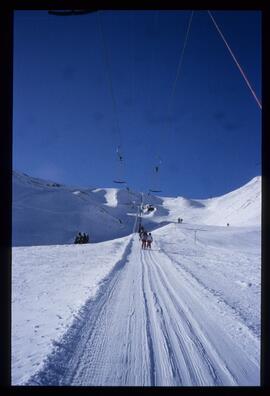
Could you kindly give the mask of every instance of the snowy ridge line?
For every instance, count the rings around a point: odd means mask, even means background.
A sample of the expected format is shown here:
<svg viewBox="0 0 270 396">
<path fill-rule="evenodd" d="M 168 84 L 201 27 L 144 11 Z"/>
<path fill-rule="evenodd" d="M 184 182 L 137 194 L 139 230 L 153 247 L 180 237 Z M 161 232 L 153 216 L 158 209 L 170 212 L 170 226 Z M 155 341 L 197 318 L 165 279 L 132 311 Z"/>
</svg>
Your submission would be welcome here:
<svg viewBox="0 0 270 396">
<path fill-rule="evenodd" d="M 32 177 L 13 172 L 13 188 L 12 225 L 13 229 L 12 242 L 13 246 L 29 246 L 69 244 L 80 229 L 91 235 L 91 242 L 100 242 L 130 235 L 132 233 L 133 221 L 131 217 L 136 215 L 136 206 L 140 204 L 140 193 L 130 192 L 123 189 L 112 189 L 106 188 L 93 190 L 77 187 L 48 187 L 46 181 L 39 180 L 38 186 Z M 180 214 L 184 219 L 185 224 L 191 223 L 203 225 L 226 226 L 227 221 L 232 226 L 260 226 L 261 222 L 261 177 L 253 179 L 247 184 L 223 196 L 201 200 L 189 199 L 182 197 L 158 197 L 153 195 L 143 197 L 144 204 L 153 206 L 153 212 L 144 211 L 142 217 L 146 227 L 150 231 L 165 222 L 175 223 Z M 102 217 L 102 221 L 98 220 Z"/>
<path fill-rule="evenodd" d="M 178 271 L 180 270 L 182 274 L 188 282 L 192 284 L 191 279 L 199 286 L 201 290 L 205 295 L 209 294 L 214 297 L 217 302 L 218 303 L 213 305 L 215 309 L 219 311 L 218 306 L 220 305 L 227 309 L 231 315 L 233 315 L 234 320 L 238 320 L 239 324 L 241 324 L 242 329 L 245 329 L 245 332 L 256 342 L 260 342 L 260 337 L 256 333 L 253 326 L 249 326 L 246 322 L 246 318 L 242 313 L 238 311 L 232 306 L 222 297 L 220 293 L 213 289 L 208 287 L 191 272 L 182 265 L 178 261 L 171 257 L 161 248 L 161 252 L 171 260 L 175 264 Z M 238 335 L 234 332 L 231 336 L 233 338 Z M 258 360 L 255 358 L 254 363 L 258 364 Z M 246 350 L 244 352 L 251 358 Z M 228 326 L 227 331 L 231 330 Z M 184 257 L 181 258 L 184 259 Z"/>
<path fill-rule="evenodd" d="M 100 283 L 100 287 L 94 298 L 90 298 L 83 306 L 76 315 L 71 325 L 61 339 L 53 342 L 54 348 L 44 361 L 42 367 L 25 382 L 20 385 L 27 386 L 57 386 L 66 384 L 70 385 L 76 371 L 76 367 L 72 367 L 71 373 L 69 364 L 73 357 L 77 345 L 83 338 L 87 338 L 86 343 L 91 337 L 92 332 L 95 328 L 97 320 L 103 311 L 103 307 L 106 302 L 108 295 L 112 291 L 115 284 L 121 271 L 127 263 L 127 258 L 131 251 L 134 239 L 132 235 L 123 253 L 122 258 L 118 261 L 110 272 Z M 84 333 L 85 328 L 88 330 Z"/>
</svg>

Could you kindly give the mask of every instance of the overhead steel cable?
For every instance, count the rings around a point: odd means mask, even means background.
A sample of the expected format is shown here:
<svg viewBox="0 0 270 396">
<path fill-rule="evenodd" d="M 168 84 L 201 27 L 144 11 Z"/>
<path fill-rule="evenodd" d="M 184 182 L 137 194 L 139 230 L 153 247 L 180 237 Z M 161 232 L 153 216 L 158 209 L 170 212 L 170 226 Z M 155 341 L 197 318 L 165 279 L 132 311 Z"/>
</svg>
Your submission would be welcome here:
<svg viewBox="0 0 270 396">
<path fill-rule="evenodd" d="M 221 37 L 230 53 L 239 70 L 245 81 L 252 94 L 258 105 L 260 109 L 261 110 L 262 110 L 262 106 L 259 99 L 258 98 L 249 81 L 241 66 L 237 60 L 233 52 L 224 36 L 216 22 L 211 12 L 208 9 L 208 13 L 213 23 Z"/>
<path fill-rule="evenodd" d="M 171 92 L 168 103 L 168 128 L 169 130 L 171 126 L 172 128 L 172 123 L 170 123 L 172 116 L 172 107 L 176 89 L 176 87 L 179 77 L 180 73 L 183 63 L 184 55 L 188 40 L 190 32 L 192 20 L 193 19 L 194 11 L 191 11 L 190 18 L 189 16 L 188 24 L 185 35 L 183 46 L 181 50 L 181 51 L 177 67 L 176 75 L 173 83 Z"/>
<path fill-rule="evenodd" d="M 184 55 L 187 44 L 188 39 L 189 37 L 191 25 L 194 13 L 194 11 L 191 11 L 184 39 L 183 45 L 181 50 L 179 59 L 177 67 L 175 79 L 174 79 L 170 96 L 169 95 L 168 106 L 168 131 L 172 127 L 172 123 L 170 122 L 172 117 L 172 106 L 175 94 L 176 88 L 180 73 L 183 63 Z M 155 166 L 154 169 L 156 176 L 159 171 L 159 167 Z M 159 160 L 159 166 L 161 163 L 160 156 L 158 153 L 157 157 Z M 154 189 L 150 189 L 150 191 L 154 191 Z M 156 189 L 160 191 L 157 192 L 161 192 L 160 189 Z"/>
<path fill-rule="evenodd" d="M 106 68 L 107 76 L 109 84 L 110 92 L 113 106 L 113 110 L 115 118 L 117 130 L 119 135 L 119 139 L 121 140 L 121 136 L 119 123 L 119 119 L 117 109 L 116 101 L 114 93 L 112 79 L 110 69 L 110 65 L 108 53 L 108 49 L 106 43 L 105 37 L 102 25 L 101 16 L 99 11 L 98 14 L 98 18 L 100 31 L 101 39 L 103 47 L 104 57 Z"/>
<path fill-rule="evenodd" d="M 116 101 L 114 93 L 111 73 L 111 69 L 109 59 L 108 50 L 102 25 L 101 16 L 99 11 L 98 14 L 98 22 L 100 33 L 102 43 L 103 47 L 104 58 L 109 86 L 110 93 L 112 101 L 114 117 L 115 119 L 116 128 L 118 136 L 117 148 L 116 150 L 117 156 L 119 163 L 119 177 L 114 180 L 115 183 L 119 183 L 124 184 L 125 182 L 123 179 L 123 151 L 121 148 L 122 141 L 117 108 Z"/>
<path fill-rule="evenodd" d="M 177 83 L 180 73 L 180 71 L 182 67 L 184 56 L 185 51 L 189 35 L 192 21 L 194 12 L 193 10 L 190 15 L 187 28 L 183 45 L 180 56 L 177 68 L 175 80 L 174 80 L 171 93 L 168 104 L 168 115 L 170 115 L 170 111 L 172 107 L 173 101 L 175 94 L 176 87 Z"/>
</svg>

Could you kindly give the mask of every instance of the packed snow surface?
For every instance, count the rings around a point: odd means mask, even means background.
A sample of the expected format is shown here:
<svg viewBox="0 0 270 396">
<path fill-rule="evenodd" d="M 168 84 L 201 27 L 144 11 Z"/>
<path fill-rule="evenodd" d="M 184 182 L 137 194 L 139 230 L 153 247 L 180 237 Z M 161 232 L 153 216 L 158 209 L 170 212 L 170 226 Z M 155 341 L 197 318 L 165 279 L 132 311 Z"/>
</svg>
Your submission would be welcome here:
<svg viewBox="0 0 270 396">
<path fill-rule="evenodd" d="M 142 250 L 137 233 L 114 239 L 117 228 L 110 227 L 111 239 L 105 241 L 106 230 L 113 222 L 112 217 L 120 218 L 125 232 L 134 225 L 136 211 L 125 201 L 129 198 L 125 190 L 93 189 L 84 194 L 78 187 L 71 189 L 48 182 L 37 180 L 39 190 L 33 189 L 33 178 L 17 175 L 21 185 L 14 197 L 17 210 L 15 220 L 22 220 L 16 232 L 19 240 L 24 219 L 20 205 L 30 208 L 28 214 L 33 213 L 34 204 L 40 203 L 40 209 L 49 208 L 54 213 L 64 229 L 64 214 L 68 208 L 62 205 L 67 198 L 69 210 L 73 201 L 75 213 L 88 213 L 85 206 L 93 208 L 88 221 L 103 212 L 104 217 L 96 220 L 103 242 L 80 245 L 67 244 L 28 246 L 36 228 L 38 238 L 45 238 L 37 218 L 27 220 L 34 226 L 25 237 L 25 246 L 14 246 L 12 252 L 12 385 L 158 386 L 255 386 L 260 384 L 260 296 L 261 292 L 260 178 L 256 178 L 235 192 L 207 200 L 187 200 L 181 197 L 173 198 L 150 197 L 156 211 L 142 214 L 144 224 L 151 228 L 154 241 L 151 250 Z M 51 189 L 56 189 L 55 199 L 48 203 L 44 197 L 50 197 Z M 184 224 L 177 224 L 175 216 L 184 218 Z M 99 212 L 104 207 L 112 211 Z M 76 200 L 81 199 L 82 210 Z M 26 179 L 29 183 L 29 190 L 26 189 Z M 228 228 L 224 221 L 231 224 Z"/>
</svg>

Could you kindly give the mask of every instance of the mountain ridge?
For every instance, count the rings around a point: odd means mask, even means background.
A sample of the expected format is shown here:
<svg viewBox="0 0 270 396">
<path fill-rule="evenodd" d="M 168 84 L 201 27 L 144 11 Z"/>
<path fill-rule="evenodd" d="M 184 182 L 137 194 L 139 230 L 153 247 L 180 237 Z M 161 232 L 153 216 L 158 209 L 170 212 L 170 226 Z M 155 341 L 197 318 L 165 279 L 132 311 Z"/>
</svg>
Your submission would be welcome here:
<svg viewBox="0 0 270 396">
<path fill-rule="evenodd" d="M 91 242 L 99 242 L 125 236 L 132 233 L 136 214 L 143 197 L 144 210 L 142 216 L 143 224 L 150 230 L 172 222 L 176 222 L 179 216 L 187 223 L 224 226 L 228 223 L 233 226 L 260 226 L 261 218 L 261 176 L 255 177 L 243 186 L 233 191 L 218 197 L 203 199 L 188 199 L 184 197 L 161 197 L 143 193 L 143 194 L 126 189 L 108 188 L 81 188 L 77 186 L 68 186 L 49 180 L 33 177 L 13 170 L 12 234 L 13 246 L 64 244 L 73 243 L 74 237 L 79 231 L 89 233 Z M 148 212 L 146 206 L 149 204 L 154 206 L 154 211 Z"/>
</svg>

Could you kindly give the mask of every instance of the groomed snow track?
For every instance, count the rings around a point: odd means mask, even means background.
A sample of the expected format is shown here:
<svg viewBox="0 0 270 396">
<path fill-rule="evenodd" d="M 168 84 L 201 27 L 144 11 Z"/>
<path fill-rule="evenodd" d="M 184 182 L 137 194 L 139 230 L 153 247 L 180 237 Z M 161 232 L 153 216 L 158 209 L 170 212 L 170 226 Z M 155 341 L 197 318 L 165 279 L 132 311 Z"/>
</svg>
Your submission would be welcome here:
<svg viewBox="0 0 270 396">
<path fill-rule="evenodd" d="M 259 384 L 259 364 L 243 350 L 223 329 L 218 315 L 218 310 L 210 311 L 204 294 L 200 293 L 200 289 L 188 273 L 174 262 L 163 252 L 159 250 L 145 251 L 141 250 L 137 235 L 132 237 L 124 253 L 122 260 L 118 262 L 109 276 L 103 283 L 95 300 L 88 301 L 73 324 L 60 343 L 56 345 L 54 353 L 48 357 L 42 370 L 31 378 L 26 385 L 121 386 L 244 386 Z"/>
</svg>

